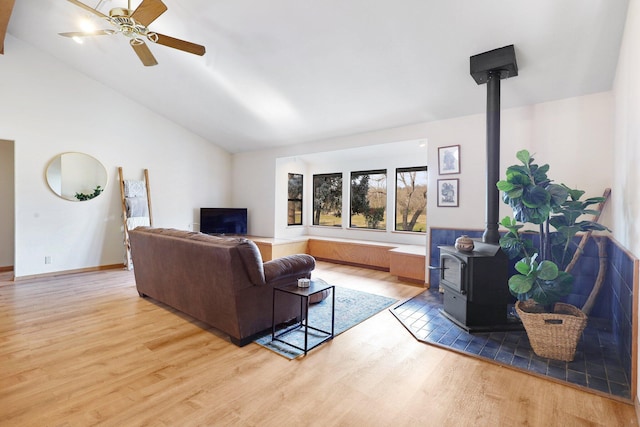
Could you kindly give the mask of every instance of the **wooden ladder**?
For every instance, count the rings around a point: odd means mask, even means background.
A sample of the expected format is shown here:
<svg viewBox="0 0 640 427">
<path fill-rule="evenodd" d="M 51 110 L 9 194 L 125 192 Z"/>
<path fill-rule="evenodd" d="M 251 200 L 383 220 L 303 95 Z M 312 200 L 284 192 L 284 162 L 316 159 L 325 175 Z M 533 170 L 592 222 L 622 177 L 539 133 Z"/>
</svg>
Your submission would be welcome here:
<svg viewBox="0 0 640 427">
<path fill-rule="evenodd" d="M 133 263 L 131 255 L 131 250 L 129 236 L 129 232 L 131 224 L 128 220 L 126 195 L 125 194 L 125 181 L 123 175 L 123 171 L 122 167 L 118 167 L 119 181 L 121 196 L 121 201 L 123 225 L 124 245 L 126 254 L 124 264 L 129 271 L 133 268 Z M 153 226 L 151 198 L 148 169 L 144 169 L 144 182 L 146 193 L 146 197 L 148 209 L 148 218 L 149 226 Z"/>
</svg>

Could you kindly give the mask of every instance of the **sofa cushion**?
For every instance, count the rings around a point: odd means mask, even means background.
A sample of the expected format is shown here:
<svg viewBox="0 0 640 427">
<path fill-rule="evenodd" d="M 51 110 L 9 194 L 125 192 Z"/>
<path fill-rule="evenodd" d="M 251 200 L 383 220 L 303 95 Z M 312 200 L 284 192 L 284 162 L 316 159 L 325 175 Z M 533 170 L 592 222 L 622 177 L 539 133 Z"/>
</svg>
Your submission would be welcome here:
<svg viewBox="0 0 640 427">
<path fill-rule="evenodd" d="M 263 285 L 266 283 L 263 260 L 258 248 L 256 244 L 252 241 L 241 237 L 236 244 L 237 251 L 238 251 L 243 264 L 251 281 L 255 285 Z"/>
<path fill-rule="evenodd" d="M 308 277 L 307 275 L 300 275 L 301 271 L 309 272 L 315 268 L 315 260 L 312 256 L 305 254 L 298 254 L 294 255 L 290 255 L 275 259 L 264 263 L 264 273 L 266 282 L 270 283 L 277 279 L 294 277 L 295 279 L 299 278 Z"/>
</svg>

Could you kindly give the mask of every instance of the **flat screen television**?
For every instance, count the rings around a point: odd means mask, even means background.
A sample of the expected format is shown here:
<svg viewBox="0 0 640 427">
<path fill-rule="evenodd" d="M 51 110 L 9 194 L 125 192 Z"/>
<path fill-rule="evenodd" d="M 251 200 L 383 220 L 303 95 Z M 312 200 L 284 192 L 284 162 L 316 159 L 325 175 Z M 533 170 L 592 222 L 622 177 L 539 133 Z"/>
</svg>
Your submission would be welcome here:
<svg viewBox="0 0 640 427">
<path fill-rule="evenodd" d="M 224 235 L 247 235 L 247 208 L 200 208 L 200 231 L 205 234 Z"/>
</svg>

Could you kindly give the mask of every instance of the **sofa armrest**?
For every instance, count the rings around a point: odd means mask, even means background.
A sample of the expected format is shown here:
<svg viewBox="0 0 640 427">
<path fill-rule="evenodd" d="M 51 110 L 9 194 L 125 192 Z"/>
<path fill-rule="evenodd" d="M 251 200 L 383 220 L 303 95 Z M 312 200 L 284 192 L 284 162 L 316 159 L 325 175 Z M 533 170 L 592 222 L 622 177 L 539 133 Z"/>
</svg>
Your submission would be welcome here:
<svg viewBox="0 0 640 427">
<path fill-rule="evenodd" d="M 295 255 L 290 255 L 275 259 L 264 263 L 264 268 L 265 280 L 268 283 L 287 277 L 293 277 L 297 278 L 308 277 L 308 275 L 315 267 L 315 258 L 306 254 L 297 254 Z"/>
</svg>

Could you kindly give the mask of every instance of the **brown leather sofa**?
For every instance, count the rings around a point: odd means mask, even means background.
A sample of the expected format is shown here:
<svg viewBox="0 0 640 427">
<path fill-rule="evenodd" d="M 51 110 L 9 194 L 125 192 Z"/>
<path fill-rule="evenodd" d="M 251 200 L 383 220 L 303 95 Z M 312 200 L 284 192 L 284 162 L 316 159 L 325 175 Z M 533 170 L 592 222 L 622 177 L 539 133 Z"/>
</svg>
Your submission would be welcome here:
<svg viewBox="0 0 640 427">
<path fill-rule="evenodd" d="M 210 236 L 202 233 L 160 228 L 139 227 L 129 232 L 137 291 L 142 297 L 147 296 L 189 315 L 229 335 L 233 343 L 239 346 L 247 345 L 261 333 L 271 328 L 272 316 L 273 286 L 297 283 L 298 278 L 310 278 L 311 272 L 315 267 L 315 259 L 307 254 L 291 255 L 263 263 L 261 255 L 255 243 L 245 238 Z M 278 292 L 276 323 L 283 323 L 300 316 L 300 303 L 297 297 Z"/>
</svg>

